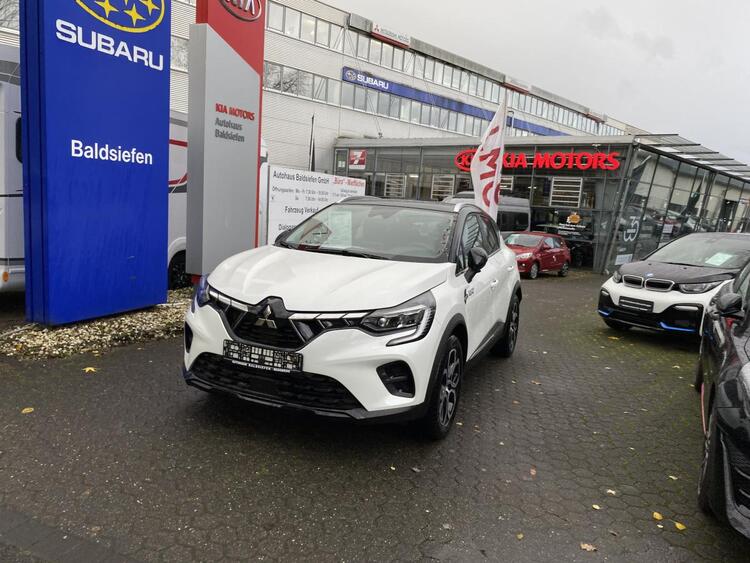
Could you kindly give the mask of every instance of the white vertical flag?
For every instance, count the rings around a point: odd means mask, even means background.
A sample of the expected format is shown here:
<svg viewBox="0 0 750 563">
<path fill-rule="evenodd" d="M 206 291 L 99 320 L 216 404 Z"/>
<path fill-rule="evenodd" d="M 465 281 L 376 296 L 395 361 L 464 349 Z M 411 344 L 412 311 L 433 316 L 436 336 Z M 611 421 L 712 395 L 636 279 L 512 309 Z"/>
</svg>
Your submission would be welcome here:
<svg viewBox="0 0 750 563">
<path fill-rule="evenodd" d="M 493 219 L 497 219 L 498 207 L 500 196 L 500 183 L 504 146 L 504 133 L 507 116 L 507 97 L 500 105 L 487 130 L 484 134 L 480 145 L 472 160 L 470 168 L 476 204 L 490 215 Z"/>
</svg>

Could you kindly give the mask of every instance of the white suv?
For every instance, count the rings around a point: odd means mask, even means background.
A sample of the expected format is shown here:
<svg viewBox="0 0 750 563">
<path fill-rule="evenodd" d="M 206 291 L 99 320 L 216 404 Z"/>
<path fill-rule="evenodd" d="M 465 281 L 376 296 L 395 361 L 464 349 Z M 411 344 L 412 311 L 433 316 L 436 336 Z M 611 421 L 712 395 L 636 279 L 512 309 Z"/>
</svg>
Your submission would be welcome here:
<svg viewBox="0 0 750 563">
<path fill-rule="evenodd" d="M 364 419 L 387 417 L 421 419 L 429 435 L 440 438 L 447 434 L 455 417 L 465 365 L 489 350 L 505 358 L 513 354 L 518 333 L 521 292 L 515 254 L 502 243 L 495 222 L 474 205 L 385 200 L 366 197 L 347 199 L 326 208 L 278 238 L 275 245 L 258 248 L 229 258 L 199 284 L 192 306 L 186 314 L 184 372 L 187 383 L 202 390 L 225 392 L 252 402 L 311 411 L 323 415 Z"/>
</svg>

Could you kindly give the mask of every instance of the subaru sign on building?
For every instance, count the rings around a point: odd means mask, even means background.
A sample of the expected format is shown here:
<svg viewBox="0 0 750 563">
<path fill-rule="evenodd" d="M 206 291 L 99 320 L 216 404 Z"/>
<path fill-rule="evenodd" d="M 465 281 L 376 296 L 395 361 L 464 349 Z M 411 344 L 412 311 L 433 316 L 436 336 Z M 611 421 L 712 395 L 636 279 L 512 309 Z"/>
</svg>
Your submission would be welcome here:
<svg viewBox="0 0 750 563">
<path fill-rule="evenodd" d="M 163 0 L 26 0 L 21 3 L 23 146 L 26 246 L 27 310 L 28 319 L 47 324 L 61 324 L 149 306 L 165 301 L 167 283 L 164 265 L 166 261 L 169 116 L 170 2 Z"/>
</svg>

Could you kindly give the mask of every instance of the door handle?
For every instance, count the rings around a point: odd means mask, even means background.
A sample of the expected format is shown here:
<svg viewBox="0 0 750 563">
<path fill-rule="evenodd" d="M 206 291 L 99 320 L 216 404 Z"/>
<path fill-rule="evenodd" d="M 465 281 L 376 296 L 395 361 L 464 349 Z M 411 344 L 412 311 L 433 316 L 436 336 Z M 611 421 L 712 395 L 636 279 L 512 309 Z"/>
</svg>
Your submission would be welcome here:
<svg viewBox="0 0 750 563">
<path fill-rule="evenodd" d="M 499 282 L 497 279 L 490 281 L 490 286 L 493 290 L 498 286 Z"/>
<path fill-rule="evenodd" d="M 513 266 L 509 266 L 505 269 L 510 272 L 514 270 L 514 267 Z"/>
</svg>

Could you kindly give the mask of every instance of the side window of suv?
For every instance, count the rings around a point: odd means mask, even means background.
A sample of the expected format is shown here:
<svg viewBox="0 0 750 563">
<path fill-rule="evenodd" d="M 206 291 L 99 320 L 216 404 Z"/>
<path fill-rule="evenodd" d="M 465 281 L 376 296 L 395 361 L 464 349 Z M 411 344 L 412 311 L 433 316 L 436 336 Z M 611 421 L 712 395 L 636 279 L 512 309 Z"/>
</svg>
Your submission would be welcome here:
<svg viewBox="0 0 750 563">
<path fill-rule="evenodd" d="M 468 267 L 468 256 L 471 249 L 478 246 L 483 248 L 486 228 L 483 233 L 482 225 L 480 225 L 480 220 L 478 214 L 470 214 L 467 218 L 464 224 L 461 236 L 461 244 L 458 255 L 458 270 L 461 271 Z"/>
<path fill-rule="evenodd" d="M 495 226 L 489 218 L 482 216 L 482 223 L 485 229 L 485 242 L 484 247 L 489 256 L 499 250 L 499 245 L 498 234 Z"/>
</svg>

